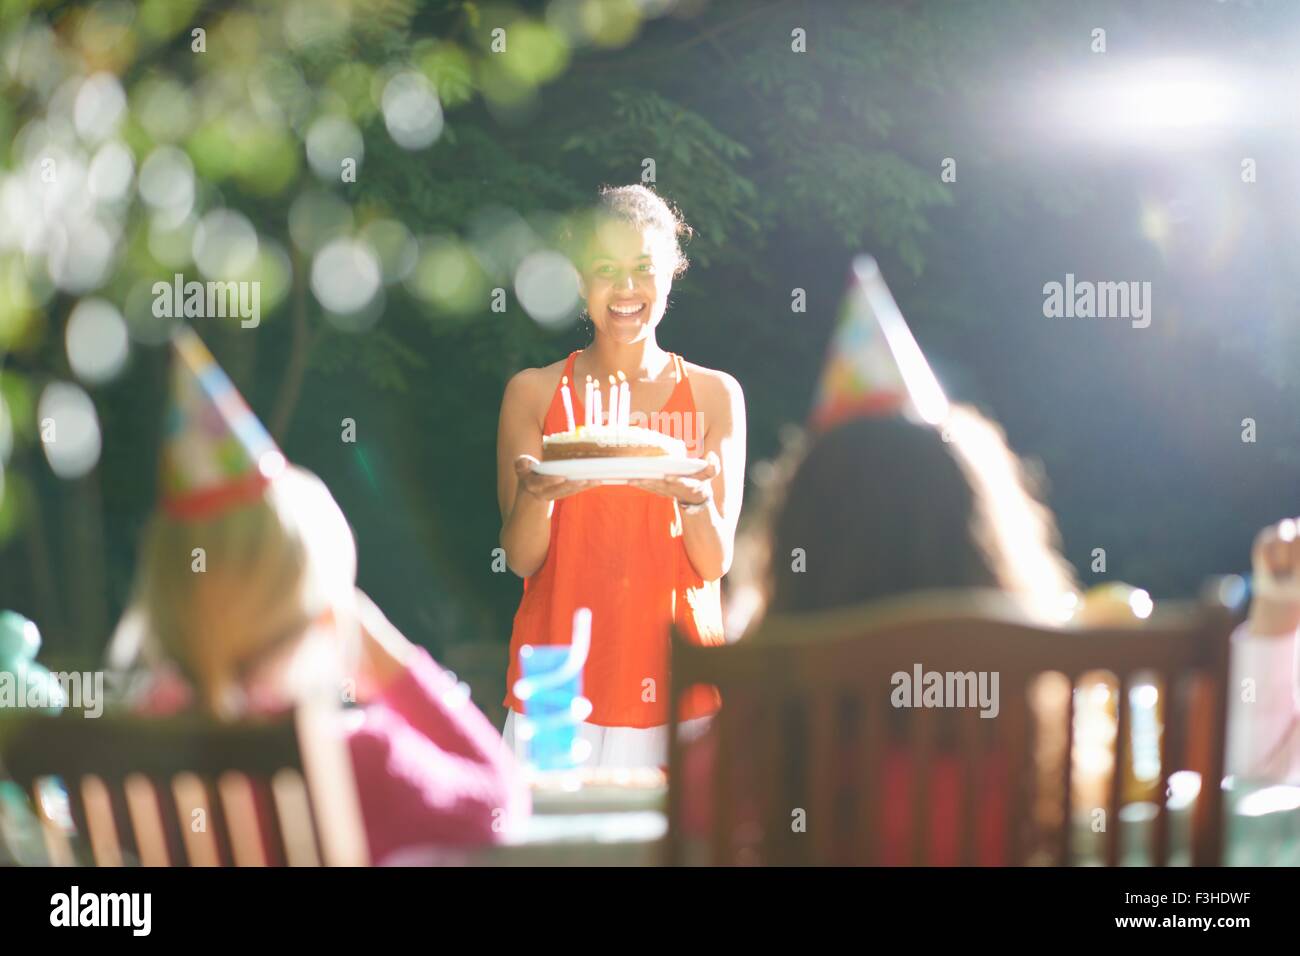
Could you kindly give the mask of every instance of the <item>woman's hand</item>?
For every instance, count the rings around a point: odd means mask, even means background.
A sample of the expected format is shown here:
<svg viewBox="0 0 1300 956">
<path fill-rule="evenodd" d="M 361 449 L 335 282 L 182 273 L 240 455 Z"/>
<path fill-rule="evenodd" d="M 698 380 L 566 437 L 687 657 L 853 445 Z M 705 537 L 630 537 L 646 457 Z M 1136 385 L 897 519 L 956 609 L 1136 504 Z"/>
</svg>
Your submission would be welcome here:
<svg viewBox="0 0 1300 956">
<path fill-rule="evenodd" d="M 1250 608 L 1249 629 L 1252 634 L 1263 636 L 1281 636 L 1294 634 L 1300 627 L 1300 526 L 1297 519 L 1285 519 L 1277 524 L 1263 529 L 1256 538 L 1252 552 L 1255 586 L 1255 595 Z M 1261 581 L 1265 584 L 1264 593 L 1260 593 Z"/>
<path fill-rule="evenodd" d="M 696 506 L 705 505 L 712 501 L 714 494 L 713 479 L 719 474 L 721 465 L 719 457 L 714 451 L 707 454 L 705 467 L 692 474 L 680 476 L 669 476 L 657 479 L 642 479 L 629 481 L 629 485 L 661 495 L 674 498 L 683 506 Z"/>
<path fill-rule="evenodd" d="M 599 482 L 587 480 L 581 481 L 567 479 L 560 476 L 549 476 L 537 474 L 534 469 L 539 463 L 538 459 L 526 454 L 515 457 L 514 464 L 519 489 L 526 492 L 543 501 L 552 501 L 562 499 L 595 486 Z"/>
</svg>

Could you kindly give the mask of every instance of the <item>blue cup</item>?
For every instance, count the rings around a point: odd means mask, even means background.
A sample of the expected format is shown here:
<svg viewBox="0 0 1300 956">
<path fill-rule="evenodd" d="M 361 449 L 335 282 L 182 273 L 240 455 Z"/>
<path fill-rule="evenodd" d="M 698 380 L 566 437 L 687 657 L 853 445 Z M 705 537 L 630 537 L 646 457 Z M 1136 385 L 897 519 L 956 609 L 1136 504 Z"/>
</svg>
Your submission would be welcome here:
<svg viewBox="0 0 1300 956">
<path fill-rule="evenodd" d="M 591 713 L 591 704 L 582 694 L 582 665 L 574 660 L 570 645 L 525 646 L 520 649 L 521 680 L 517 682 L 515 692 L 524 705 L 524 714 L 518 725 L 520 738 L 527 741 L 529 762 L 539 770 L 567 770 L 579 766 L 589 753 L 590 745 L 578 737 L 577 727 Z"/>
</svg>

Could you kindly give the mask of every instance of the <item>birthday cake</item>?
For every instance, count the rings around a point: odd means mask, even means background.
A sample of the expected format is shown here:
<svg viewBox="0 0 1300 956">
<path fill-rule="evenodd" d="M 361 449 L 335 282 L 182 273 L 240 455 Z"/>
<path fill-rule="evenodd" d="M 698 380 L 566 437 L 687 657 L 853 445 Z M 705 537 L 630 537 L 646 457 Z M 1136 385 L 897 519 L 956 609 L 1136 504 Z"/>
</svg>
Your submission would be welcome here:
<svg viewBox="0 0 1300 956">
<path fill-rule="evenodd" d="M 554 433 L 543 437 L 543 461 L 553 461 L 588 458 L 665 457 L 686 458 L 687 450 L 684 442 L 658 431 L 638 426 L 603 425 L 582 425 L 568 431 Z"/>
</svg>

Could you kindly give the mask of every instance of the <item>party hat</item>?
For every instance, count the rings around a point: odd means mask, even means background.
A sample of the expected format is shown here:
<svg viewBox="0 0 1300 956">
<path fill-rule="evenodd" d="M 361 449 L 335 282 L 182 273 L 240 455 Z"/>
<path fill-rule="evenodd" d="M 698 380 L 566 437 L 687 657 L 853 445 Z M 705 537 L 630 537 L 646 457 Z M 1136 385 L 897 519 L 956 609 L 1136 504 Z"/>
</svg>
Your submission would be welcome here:
<svg viewBox="0 0 1300 956">
<path fill-rule="evenodd" d="M 886 284 L 874 258 L 862 256 L 853 261 L 848 292 L 829 349 L 813 408 L 810 425 L 821 431 L 852 417 L 899 414 L 937 426 L 947 417 L 948 402 Z"/>
<path fill-rule="evenodd" d="M 207 518 L 257 499 L 286 464 L 278 447 L 195 332 L 182 326 L 173 337 L 174 356 L 171 403 L 166 416 L 161 468 L 161 492 L 163 509 L 182 520 Z"/>
</svg>

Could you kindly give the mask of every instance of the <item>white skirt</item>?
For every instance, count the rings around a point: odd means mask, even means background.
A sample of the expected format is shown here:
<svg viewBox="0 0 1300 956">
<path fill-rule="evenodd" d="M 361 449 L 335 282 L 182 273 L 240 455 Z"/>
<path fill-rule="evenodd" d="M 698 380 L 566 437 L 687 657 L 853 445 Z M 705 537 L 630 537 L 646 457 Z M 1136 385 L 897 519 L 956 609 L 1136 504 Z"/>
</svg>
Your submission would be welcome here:
<svg viewBox="0 0 1300 956">
<path fill-rule="evenodd" d="M 594 768 L 666 767 L 668 762 L 668 726 L 663 725 L 647 728 L 623 727 L 609 727 L 583 722 L 577 726 L 578 737 L 591 745 L 591 753 L 582 766 Z M 503 739 L 520 760 L 527 760 L 527 743 L 516 739 L 515 731 L 516 711 L 509 710 L 502 732 Z M 709 726 L 711 718 L 706 716 L 681 722 L 679 726 L 680 737 L 685 743 L 695 739 Z"/>
</svg>

